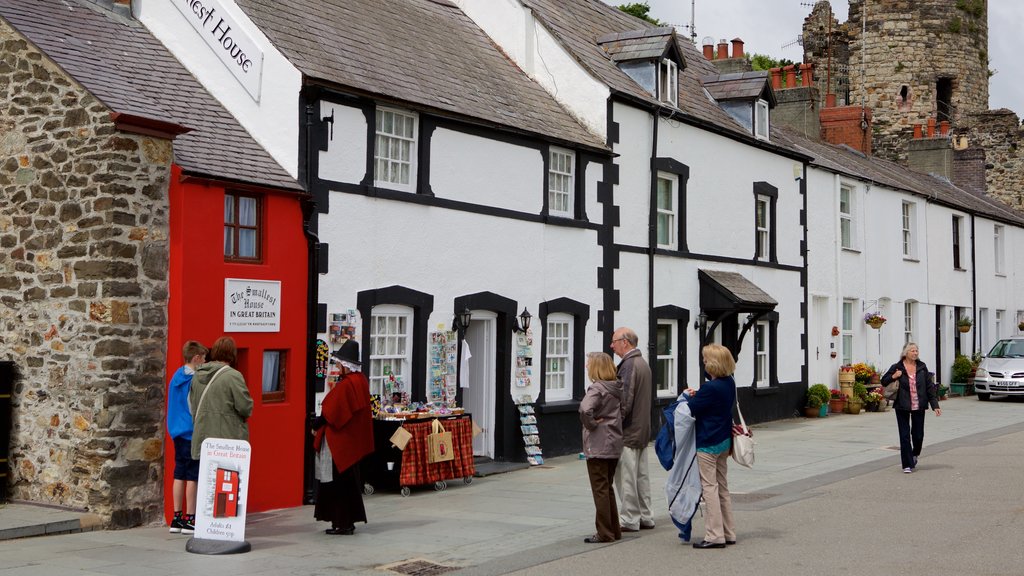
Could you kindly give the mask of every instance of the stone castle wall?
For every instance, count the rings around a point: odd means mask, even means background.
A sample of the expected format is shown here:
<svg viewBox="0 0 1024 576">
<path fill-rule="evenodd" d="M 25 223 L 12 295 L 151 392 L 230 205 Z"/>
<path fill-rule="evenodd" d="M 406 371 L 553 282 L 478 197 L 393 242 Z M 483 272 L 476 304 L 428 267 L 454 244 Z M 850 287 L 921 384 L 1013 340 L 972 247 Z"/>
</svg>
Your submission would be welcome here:
<svg viewBox="0 0 1024 576">
<path fill-rule="evenodd" d="M 874 0 L 867 5 L 866 38 L 862 39 L 862 12 L 865 6 L 864 0 L 850 1 L 848 28 L 850 39 L 850 96 L 852 103 L 862 104 L 861 94 L 875 115 L 873 129 L 876 155 L 900 161 L 905 160 L 907 142 L 912 138 L 913 124 L 922 124 L 937 114 L 936 83 L 941 77 L 952 80 L 952 122 L 957 123 L 964 114 L 986 110 L 988 106 L 988 52 L 987 2 L 983 0 Z M 906 86 L 906 98 L 901 94 Z"/>
<path fill-rule="evenodd" d="M 107 108 L 0 19 L 0 181 L 0 358 L 16 362 L 25 376 L 13 394 L 11 454 L 13 498 L 91 510 L 113 527 L 127 527 L 158 518 L 162 509 L 163 400 L 168 286 L 168 186 L 172 152 L 169 140 L 118 132 Z"/>
<path fill-rule="evenodd" d="M 1024 130 L 1018 117 L 1014 112 L 1006 109 L 996 110 L 966 114 L 956 126 L 954 132 L 954 138 L 965 137 L 969 146 L 984 148 L 985 154 L 987 193 L 1020 210 L 1024 210 Z"/>
</svg>

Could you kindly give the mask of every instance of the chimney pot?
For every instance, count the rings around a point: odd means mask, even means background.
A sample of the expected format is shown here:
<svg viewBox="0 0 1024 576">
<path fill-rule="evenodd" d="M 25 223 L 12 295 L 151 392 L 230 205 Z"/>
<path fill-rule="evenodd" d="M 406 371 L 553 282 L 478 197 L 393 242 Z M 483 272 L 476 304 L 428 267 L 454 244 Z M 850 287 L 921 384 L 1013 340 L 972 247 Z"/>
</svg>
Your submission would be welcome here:
<svg viewBox="0 0 1024 576">
<path fill-rule="evenodd" d="M 721 39 L 718 44 L 718 50 L 717 59 L 726 59 L 729 57 L 728 52 L 728 44 L 725 39 Z"/>
<path fill-rule="evenodd" d="M 732 45 L 732 58 L 744 58 L 744 42 L 739 38 L 735 38 L 731 41 Z"/>
<path fill-rule="evenodd" d="M 781 68 L 776 67 L 770 69 L 771 85 L 773 90 L 777 90 L 781 89 Z"/>
<path fill-rule="evenodd" d="M 950 123 L 947 119 L 940 122 L 940 135 L 946 137 L 949 135 Z"/>
<path fill-rule="evenodd" d="M 836 95 L 833 93 L 826 94 L 825 105 L 826 108 L 836 108 Z"/>
<path fill-rule="evenodd" d="M 714 60 L 714 46 L 709 41 L 703 45 L 703 54 L 706 60 Z"/>
<path fill-rule="evenodd" d="M 934 117 L 927 118 L 927 137 L 930 138 L 936 137 L 935 136 L 936 121 Z"/>
<path fill-rule="evenodd" d="M 810 87 L 812 82 L 812 64 L 808 63 L 804 63 L 799 65 L 801 75 L 802 87 Z"/>
<path fill-rule="evenodd" d="M 923 132 L 923 126 L 920 124 L 913 124 L 913 138 L 918 139 L 922 138 Z"/>
<path fill-rule="evenodd" d="M 784 66 L 783 69 L 785 72 L 785 86 L 788 90 L 788 88 L 793 88 L 796 86 L 795 73 L 795 65 Z"/>
</svg>

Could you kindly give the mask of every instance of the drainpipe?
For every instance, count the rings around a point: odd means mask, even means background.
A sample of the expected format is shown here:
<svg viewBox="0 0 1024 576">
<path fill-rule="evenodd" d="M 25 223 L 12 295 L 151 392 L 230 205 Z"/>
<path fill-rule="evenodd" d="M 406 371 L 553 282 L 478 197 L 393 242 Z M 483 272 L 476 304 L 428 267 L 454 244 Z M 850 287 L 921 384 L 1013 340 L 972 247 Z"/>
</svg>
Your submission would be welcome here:
<svg viewBox="0 0 1024 576">
<path fill-rule="evenodd" d="M 650 162 L 650 174 L 651 178 L 650 191 L 648 249 L 648 315 L 647 360 L 649 364 L 656 356 L 656 346 L 655 337 L 657 325 L 653 315 L 655 296 L 655 254 L 657 247 L 657 173 L 655 163 L 658 153 L 659 124 L 661 116 L 660 109 L 655 109 L 653 113 L 652 148 Z M 658 410 L 655 403 L 656 394 L 652 388 L 652 411 Z M 682 332 L 683 326 L 677 329 Z M 677 245 L 681 240 L 677 237 Z M 655 417 L 655 422 L 661 422 Z M 677 196 L 677 210 L 678 208 L 678 194 Z"/>
<path fill-rule="evenodd" d="M 970 239 L 971 261 L 971 286 L 972 308 L 972 316 L 975 321 L 972 338 L 972 348 L 971 352 L 972 356 L 982 345 L 980 340 L 978 324 L 977 281 L 976 258 L 976 225 L 975 214 L 971 212 L 971 226 Z"/>
<path fill-rule="evenodd" d="M 317 169 L 312 160 L 314 119 L 316 112 L 316 105 L 310 102 L 312 96 L 307 94 L 302 98 L 305 102 L 303 108 L 305 116 L 303 124 L 304 136 L 300 141 L 303 145 L 302 164 L 304 174 L 300 174 L 300 179 L 310 197 L 303 205 L 303 228 L 307 243 L 308 260 L 307 271 L 307 324 L 305 365 L 306 369 L 306 389 L 305 406 L 308 414 L 313 414 L 315 403 L 315 343 L 317 336 L 318 290 L 318 252 L 319 238 L 314 230 L 318 212 L 312 186 L 316 179 L 313 171 Z M 304 501 L 311 504 L 314 500 L 314 481 L 313 477 L 314 453 L 312 446 L 312 436 L 308 433 L 304 433 Z M 309 423 L 308 418 L 303 428 L 308 432 Z"/>
</svg>

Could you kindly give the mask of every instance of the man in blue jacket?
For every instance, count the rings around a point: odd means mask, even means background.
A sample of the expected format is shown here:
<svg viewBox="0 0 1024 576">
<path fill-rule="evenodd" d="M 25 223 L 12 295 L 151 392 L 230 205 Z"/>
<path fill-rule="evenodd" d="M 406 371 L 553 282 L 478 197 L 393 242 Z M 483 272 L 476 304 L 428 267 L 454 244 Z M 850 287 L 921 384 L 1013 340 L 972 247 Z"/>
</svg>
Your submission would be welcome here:
<svg viewBox="0 0 1024 576">
<path fill-rule="evenodd" d="M 190 340 L 183 346 L 183 354 L 186 364 L 177 370 L 172 377 L 168 387 L 167 430 L 173 442 L 175 462 L 172 491 L 174 513 L 169 532 L 190 534 L 194 533 L 194 527 L 199 469 L 199 461 L 191 458 L 191 442 L 193 431 L 193 421 L 188 402 L 188 398 L 194 371 L 205 362 L 208 349 L 198 342 Z M 183 514 L 183 500 L 185 507 Z"/>
</svg>

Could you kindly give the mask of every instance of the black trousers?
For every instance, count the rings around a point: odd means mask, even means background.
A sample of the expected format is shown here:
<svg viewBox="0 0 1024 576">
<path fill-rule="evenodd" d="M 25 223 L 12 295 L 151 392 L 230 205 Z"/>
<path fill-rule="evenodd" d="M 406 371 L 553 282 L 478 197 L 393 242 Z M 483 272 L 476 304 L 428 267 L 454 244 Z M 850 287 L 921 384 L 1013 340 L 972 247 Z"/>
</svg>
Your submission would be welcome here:
<svg viewBox="0 0 1024 576">
<path fill-rule="evenodd" d="M 920 455 L 923 443 L 925 415 L 927 408 L 912 411 L 896 409 L 895 412 L 899 431 L 901 462 L 903 468 L 915 468 L 914 458 Z"/>
</svg>

